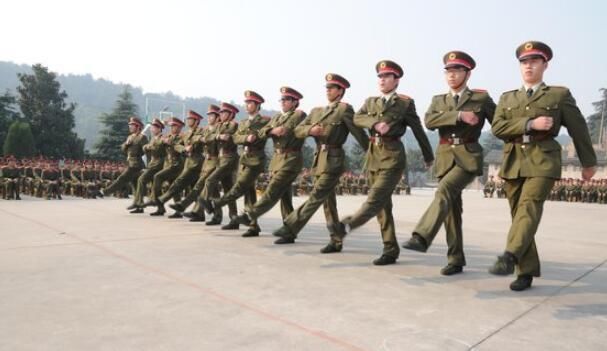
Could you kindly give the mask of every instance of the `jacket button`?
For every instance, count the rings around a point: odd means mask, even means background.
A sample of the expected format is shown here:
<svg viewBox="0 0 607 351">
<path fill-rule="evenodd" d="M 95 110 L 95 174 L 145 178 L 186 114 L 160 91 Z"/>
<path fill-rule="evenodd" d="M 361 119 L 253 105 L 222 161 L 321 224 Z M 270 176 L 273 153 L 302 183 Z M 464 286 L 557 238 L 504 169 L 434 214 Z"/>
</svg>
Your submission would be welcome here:
<svg viewBox="0 0 607 351">
<path fill-rule="evenodd" d="M 529 110 L 530 107 L 528 106 L 527 105 L 525 109 L 528 110 Z"/>
</svg>

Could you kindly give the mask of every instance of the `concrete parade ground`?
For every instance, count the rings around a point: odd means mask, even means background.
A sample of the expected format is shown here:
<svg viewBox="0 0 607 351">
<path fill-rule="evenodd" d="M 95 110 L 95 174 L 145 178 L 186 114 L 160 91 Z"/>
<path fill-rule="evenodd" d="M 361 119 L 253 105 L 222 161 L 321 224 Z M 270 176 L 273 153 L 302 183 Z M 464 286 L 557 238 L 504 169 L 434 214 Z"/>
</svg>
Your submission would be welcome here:
<svg viewBox="0 0 607 351">
<path fill-rule="evenodd" d="M 544 216 L 536 237 L 542 265 L 542 277 L 534 280 L 532 289 L 517 293 L 507 288 L 514 277 L 496 277 L 486 271 L 503 250 L 510 221 L 506 199 L 484 199 L 479 191 L 464 192 L 464 235 L 467 264 L 463 274 L 447 277 L 438 272 L 446 263 L 446 243 L 442 230 L 427 254 L 402 250 L 396 265 L 378 267 L 370 263 L 382 253 L 379 229 L 375 219 L 347 236 L 342 253 L 322 255 L 318 250 L 329 241 L 321 208 L 292 245 L 274 245 L 271 233 L 281 225 L 279 205 L 261 218 L 262 236 L 255 238 L 240 238 L 245 229 L 230 231 L 177 219 L 139 214 L 129 214 L 125 209 L 131 200 L 109 199 L 86 200 L 67 197 L 60 201 L 48 201 L 24 196 L 22 201 L 0 201 L 0 351 L 35 350 L 487 350 L 606 350 L 607 338 L 607 205 L 546 202 Z M 393 196 L 397 233 L 401 246 L 432 199 L 433 189 L 412 189 L 412 196 L 398 195 Z M 341 217 L 353 213 L 364 200 L 365 196 L 339 196 L 338 203 Z M 295 197 L 294 206 L 301 204 L 306 197 Z"/>
</svg>

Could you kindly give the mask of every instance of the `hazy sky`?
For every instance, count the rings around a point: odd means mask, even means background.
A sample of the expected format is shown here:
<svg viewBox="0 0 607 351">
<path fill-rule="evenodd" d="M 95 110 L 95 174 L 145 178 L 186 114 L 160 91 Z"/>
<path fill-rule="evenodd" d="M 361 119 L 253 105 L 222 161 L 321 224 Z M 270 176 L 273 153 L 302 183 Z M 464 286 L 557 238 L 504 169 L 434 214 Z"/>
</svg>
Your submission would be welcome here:
<svg viewBox="0 0 607 351">
<path fill-rule="evenodd" d="M 267 100 L 266 108 L 278 109 L 279 86 L 290 85 L 305 95 L 301 105 L 304 110 L 326 103 L 324 92 L 324 75 L 329 72 L 341 73 L 353 83 L 345 98 L 358 109 L 365 97 L 377 94 L 374 66 L 380 59 L 391 59 L 401 64 L 406 73 L 398 91 L 414 97 L 421 116 L 425 111 L 432 96 L 446 91 L 442 67 L 442 57 L 448 50 L 459 49 L 469 53 L 478 61 L 469 86 L 488 90 L 497 102 L 501 92 L 519 87 L 521 82 L 514 51 L 519 44 L 527 40 L 542 40 L 553 48 L 555 56 L 545 77 L 548 84 L 569 86 L 585 115 L 594 111 L 590 103 L 599 99 L 598 88 L 607 87 L 607 1 L 429 1 L 322 1 L 318 0 L 292 1 L 125 1 L 34 1 L 4 1 L 2 7 L 0 60 L 31 64 L 40 63 L 59 73 L 91 74 L 95 77 L 140 86 L 147 92 L 171 91 L 182 96 L 207 96 L 241 102 L 244 89 L 251 89 L 261 93 Z"/>
</svg>

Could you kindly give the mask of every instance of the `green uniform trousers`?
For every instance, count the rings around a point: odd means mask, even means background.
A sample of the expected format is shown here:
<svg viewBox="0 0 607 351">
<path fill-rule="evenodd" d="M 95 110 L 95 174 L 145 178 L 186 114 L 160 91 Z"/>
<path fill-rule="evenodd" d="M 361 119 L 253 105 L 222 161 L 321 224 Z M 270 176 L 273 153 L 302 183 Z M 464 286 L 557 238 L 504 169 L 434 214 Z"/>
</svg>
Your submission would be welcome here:
<svg viewBox="0 0 607 351">
<path fill-rule="evenodd" d="M 139 206 L 143 206 L 145 197 L 147 193 L 148 183 L 153 183 L 154 178 L 156 174 L 162 170 L 162 165 L 151 168 L 146 168 L 140 176 L 138 177 L 136 190 L 134 195 L 133 204 Z"/>
<path fill-rule="evenodd" d="M 290 170 L 280 170 L 274 172 L 261 198 L 252 206 L 248 209 L 246 211 L 250 218 L 254 220 L 270 210 L 280 199 L 281 202 L 281 214 L 284 221 L 291 212 L 293 212 L 292 195 L 292 183 L 298 177 L 298 172 L 294 172 Z"/>
<path fill-rule="evenodd" d="M 284 223 L 291 233 L 293 238 L 296 238 L 299 233 L 322 204 L 323 206 L 327 226 L 331 236 L 331 242 L 338 244 L 342 242 L 345 233 L 339 230 L 336 225 L 339 221 L 336 198 L 335 187 L 339 184 L 340 174 L 323 173 L 316 177 L 311 191 L 307 200 L 295 210 L 289 214 Z"/>
<path fill-rule="evenodd" d="M 201 169 L 201 165 L 194 167 L 188 167 L 184 168 L 177 178 L 173 182 L 170 186 L 168 190 L 157 199 L 161 202 L 165 203 L 172 197 L 180 195 L 183 190 L 190 186 L 194 185 L 198 178 Z"/>
<path fill-rule="evenodd" d="M 466 263 L 463 248 L 462 221 L 462 214 L 463 210 L 462 203 L 461 194 L 465 187 L 475 179 L 476 174 L 468 172 L 456 165 L 443 176 L 440 180 L 435 195 L 434 199 L 419 221 L 413 232 L 422 236 L 429 247 L 440 229 L 441 225 L 444 225 L 446 233 L 448 248 L 448 263 L 453 265 L 464 266 Z"/>
<path fill-rule="evenodd" d="M 264 169 L 263 165 L 253 166 L 248 166 L 240 164 L 238 172 L 238 176 L 234 185 L 228 192 L 224 192 L 224 196 L 215 203 L 219 206 L 223 206 L 232 202 L 234 202 L 239 198 L 244 195 L 245 210 L 251 208 L 257 201 L 256 187 L 255 187 L 257 179 Z M 251 223 L 250 227 L 253 228 L 260 229 L 259 228 L 256 218 Z"/>
<path fill-rule="evenodd" d="M 392 206 L 391 196 L 403 173 L 403 168 L 393 168 L 389 169 L 382 169 L 373 171 L 369 171 L 368 176 L 369 192 L 366 200 L 358 211 L 349 219 L 348 223 L 352 230 L 368 222 L 372 217 L 376 216 L 380 226 L 383 244 L 383 255 L 398 258 L 400 250 L 396 237 L 394 221 L 392 211 Z"/>
<path fill-rule="evenodd" d="M 534 238 L 542 216 L 544 202 L 547 198 L 553 186 L 555 179 L 544 177 L 532 177 L 528 178 L 505 179 L 504 188 L 508 199 L 511 211 L 512 221 L 507 240 L 506 251 L 511 253 L 517 258 L 517 263 L 516 270 L 518 275 L 530 275 L 540 277 L 540 263 L 536 245 Z"/>
<path fill-rule="evenodd" d="M 228 162 L 217 166 L 213 172 L 208 177 L 203 190 L 200 196 L 204 199 L 218 198 L 220 193 L 220 185 L 225 194 L 231 189 L 234 184 L 235 172 L 238 166 L 238 159 L 234 157 Z M 237 216 L 237 209 L 235 201 L 231 201 L 228 203 L 229 211 L 229 217 L 233 218 Z M 222 218 L 223 214 L 221 208 L 217 208 L 214 214 L 214 218 L 218 219 Z"/>
<path fill-rule="evenodd" d="M 116 180 L 107 187 L 104 191 L 104 195 L 109 195 L 113 193 L 118 190 L 122 189 L 130 183 L 135 189 L 137 180 L 141 173 L 142 169 L 141 167 L 128 167 L 120 174 Z"/>
</svg>

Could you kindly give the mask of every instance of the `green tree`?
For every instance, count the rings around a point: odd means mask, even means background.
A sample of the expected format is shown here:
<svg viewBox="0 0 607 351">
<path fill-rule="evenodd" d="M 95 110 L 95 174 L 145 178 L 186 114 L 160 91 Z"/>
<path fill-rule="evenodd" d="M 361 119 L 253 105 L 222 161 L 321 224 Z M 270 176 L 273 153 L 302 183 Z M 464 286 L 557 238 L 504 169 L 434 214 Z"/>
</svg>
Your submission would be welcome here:
<svg viewBox="0 0 607 351">
<path fill-rule="evenodd" d="M 347 169 L 356 172 L 361 172 L 363 168 L 364 164 L 366 151 L 356 142 L 347 149 L 346 158 L 346 165 Z"/>
<path fill-rule="evenodd" d="M 40 154 L 50 157 L 57 158 L 65 157 L 76 158 L 84 154 L 84 141 L 79 139 L 73 129 L 75 125 L 73 112 L 76 106 L 74 103 L 66 103 L 67 93 L 62 90 L 55 73 L 49 72 L 47 67 L 37 64 L 32 67 L 33 74 L 17 74 L 21 85 L 16 88 L 19 94 L 18 102 L 23 118 L 29 123 L 34 138 L 35 148 Z"/>
<path fill-rule="evenodd" d="M 125 141 L 129 134 L 128 123 L 129 118 L 137 114 L 138 110 L 138 106 L 134 103 L 132 94 L 129 87 L 125 88 L 116 101 L 113 110 L 109 113 L 102 114 L 99 118 L 104 126 L 104 128 L 101 132 L 101 137 L 98 143 L 95 145 L 97 156 L 104 159 L 119 160 L 124 157 L 119 145 Z"/>
<path fill-rule="evenodd" d="M 587 121 L 591 137 L 592 143 L 598 143 L 599 139 L 600 132 L 601 120 L 603 117 L 603 110 L 605 109 L 604 114 L 605 112 L 603 123 L 603 141 L 607 136 L 604 135 L 606 131 L 605 128 L 607 128 L 607 89 L 601 87 L 600 91 L 602 96 L 601 101 L 593 102 L 593 106 L 596 112 L 593 114 L 587 117 Z"/>
<path fill-rule="evenodd" d="M 18 113 L 14 110 L 14 106 L 16 102 L 15 97 L 11 95 L 7 90 L 4 95 L 0 96 L 0 145 L 4 145 L 5 140 L 8 133 L 9 128 L 14 121 L 18 118 Z"/>
<path fill-rule="evenodd" d="M 481 136 L 481 144 L 483 148 L 483 152 L 485 156 L 488 153 L 492 150 L 499 150 L 499 151 L 503 150 L 504 143 L 490 132 L 484 132 Z"/>
<path fill-rule="evenodd" d="M 18 158 L 28 158 L 33 156 L 35 151 L 34 144 L 34 138 L 30 126 L 27 122 L 16 120 L 11 125 L 3 145 L 3 149 L 4 155 L 12 155 Z"/>
</svg>

